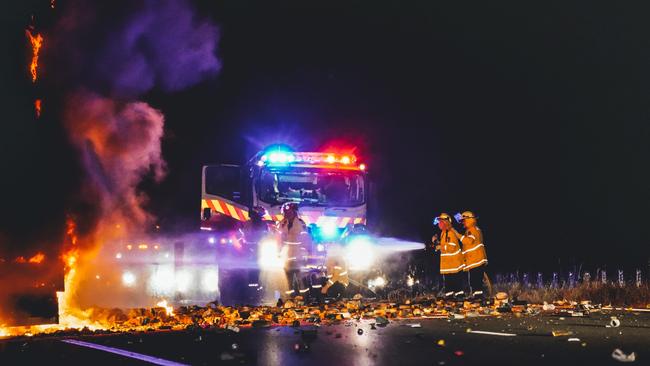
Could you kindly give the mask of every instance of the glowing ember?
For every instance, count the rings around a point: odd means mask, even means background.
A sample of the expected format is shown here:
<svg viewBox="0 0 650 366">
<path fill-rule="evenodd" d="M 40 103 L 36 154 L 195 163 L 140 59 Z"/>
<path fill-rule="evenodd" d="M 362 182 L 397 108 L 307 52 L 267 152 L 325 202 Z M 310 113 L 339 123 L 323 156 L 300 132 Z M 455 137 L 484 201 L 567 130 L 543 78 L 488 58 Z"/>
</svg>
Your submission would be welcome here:
<svg viewBox="0 0 650 366">
<path fill-rule="evenodd" d="M 45 258 L 45 256 L 44 254 L 39 252 L 28 260 L 29 263 L 38 264 L 42 263 Z"/>
<path fill-rule="evenodd" d="M 40 118 L 41 114 L 41 103 L 42 105 L 41 99 L 37 99 L 34 101 L 35 113 L 37 118 Z"/>
<path fill-rule="evenodd" d="M 40 264 L 45 259 L 45 255 L 43 253 L 39 252 L 38 253 L 28 259 L 22 256 L 17 257 L 14 261 L 16 263 L 24 264 L 25 263 L 36 264 Z"/>
<path fill-rule="evenodd" d="M 166 300 L 162 300 L 156 304 L 158 307 L 162 307 L 165 308 L 165 309 L 167 316 L 175 316 L 173 310 L 173 308 L 170 304 L 169 307 Z"/>
<path fill-rule="evenodd" d="M 70 240 L 71 245 L 76 245 L 78 239 L 76 233 L 76 223 L 70 218 L 68 218 L 66 222 L 66 234 Z"/>
<path fill-rule="evenodd" d="M 30 65 L 30 71 L 32 78 L 32 82 L 35 82 L 37 78 L 37 74 L 38 60 L 40 49 L 43 43 L 43 39 L 42 35 L 38 33 L 34 36 L 28 28 L 26 34 L 31 44 L 32 48 L 32 59 Z"/>
</svg>

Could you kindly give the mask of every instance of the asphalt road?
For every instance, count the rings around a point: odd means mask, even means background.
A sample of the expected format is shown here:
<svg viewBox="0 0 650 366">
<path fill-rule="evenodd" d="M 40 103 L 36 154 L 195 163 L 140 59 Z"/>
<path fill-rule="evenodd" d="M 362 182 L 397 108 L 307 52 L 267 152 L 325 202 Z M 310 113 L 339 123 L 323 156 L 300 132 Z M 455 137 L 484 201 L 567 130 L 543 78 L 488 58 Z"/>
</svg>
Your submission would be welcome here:
<svg viewBox="0 0 650 366">
<path fill-rule="evenodd" d="M 163 331 L 68 337 L 54 337 L 50 336 L 17 338 L 0 341 L 0 365 L 101 365 L 105 364 L 136 365 L 152 364 L 132 357 L 155 357 L 160 364 L 173 365 L 177 363 L 198 365 L 235 364 L 288 365 L 302 364 L 319 365 L 524 365 L 619 365 L 611 356 L 613 349 L 619 348 L 626 353 L 636 352 L 636 365 L 650 365 L 650 314 L 618 314 L 622 324 L 617 328 L 605 328 L 610 319 L 608 314 L 593 315 L 588 318 L 565 318 L 542 316 L 517 318 L 511 315 L 501 318 L 477 318 L 457 320 L 434 319 L 394 320 L 388 326 L 372 329 L 369 320 L 346 322 L 331 326 L 291 328 L 281 327 L 243 329 L 238 333 L 222 330 L 178 331 Z M 64 341 L 80 341 L 109 348 L 98 350 Z M 512 334 L 517 336 L 502 336 L 472 333 L 467 329 Z M 570 336 L 552 336 L 551 331 L 572 331 Z M 125 356 L 107 352 L 107 350 L 121 352 L 128 351 L 138 353 Z M 308 350 L 294 351 L 295 344 L 308 345 Z M 419 323 L 422 328 L 413 328 L 407 325 Z M 445 347 L 437 345 L 439 340 L 444 340 Z M 568 341 L 576 337 L 580 341 Z"/>
</svg>

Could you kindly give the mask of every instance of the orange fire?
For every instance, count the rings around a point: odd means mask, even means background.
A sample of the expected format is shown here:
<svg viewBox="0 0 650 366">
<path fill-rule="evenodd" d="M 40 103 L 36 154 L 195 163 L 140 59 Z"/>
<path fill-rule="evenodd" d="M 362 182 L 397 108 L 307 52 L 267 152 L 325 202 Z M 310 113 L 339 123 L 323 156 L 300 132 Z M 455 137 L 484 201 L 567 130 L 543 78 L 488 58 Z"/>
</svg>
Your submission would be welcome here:
<svg viewBox="0 0 650 366">
<path fill-rule="evenodd" d="M 77 247 L 78 236 L 76 230 L 77 226 L 75 222 L 71 217 L 66 220 L 66 225 L 67 247 L 61 257 L 65 265 L 65 274 L 67 278 L 72 272 L 72 276 L 73 275 L 78 259 L 79 255 L 79 251 Z"/>
<path fill-rule="evenodd" d="M 76 224 L 74 220 L 70 218 L 69 217 L 66 221 L 66 234 L 70 242 L 73 246 L 77 244 L 78 236 L 77 238 L 76 229 Z"/>
<path fill-rule="evenodd" d="M 32 59 L 30 65 L 30 71 L 32 78 L 32 82 L 35 82 L 37 78 L 37 74 L 38 60 L 40 49 L 43 43 L 43 39 L 42 35 L 38 33 L 34 36 L 28 28 L 26 34 L 31 44 L 32 48 Z"/>
<path fill-rule="evenodd" d="M 40 252 L 33 256 L 34 257 L 29 258 L 28 262 L 34 264 L 38 264 L 42 263 L 45 258 L 45 255 L 42 253 Z"/>
<path fill-rule="evenodd" d="M 166 311 L 167 316 L 173 316 L 175 315 L 173 311 L 173 306 L 170 305 L 169 306 L 167 301 L 163 299 L 163 300 L 159 302 L 156 304 L 158 307 L 162 307 L 165 308 L 165 313 Z"/>
<path fill-rule="evenodd" d="M 15 263 L 19 263 L 22 264 L 26 263 L 35 264 L 39 264 L 43 262 L 45 258 L 44 254 L 40 252 L 38 252 L 38 253 L 31 257 L 27 259 L 23 256 L 20 256 L 15 259 L 14 260 Z"/>
<path fill-rule="evenodd" d="M 37 118 L 40 118 L 41 114 L 41 103 L 42 105 L 41 99 L 37 99 L 34 101 L 35 113 Z"/>
</svg>

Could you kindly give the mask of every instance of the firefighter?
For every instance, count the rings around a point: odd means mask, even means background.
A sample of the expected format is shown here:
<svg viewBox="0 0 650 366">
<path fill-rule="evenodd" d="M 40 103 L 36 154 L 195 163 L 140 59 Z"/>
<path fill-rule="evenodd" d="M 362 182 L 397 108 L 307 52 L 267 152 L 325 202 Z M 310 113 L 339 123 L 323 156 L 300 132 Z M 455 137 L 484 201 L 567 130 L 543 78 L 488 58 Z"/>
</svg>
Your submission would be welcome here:
<svg viewBox="0 0 650 366">
<path fill-rule="evenodd" d="M 339 246 L 330 246 L 326 263 L 327 273 L 327 280 L 321 291 L 323 295 L 332 298 L 336 298 L 345 297 L 350 283 L 348 272 L 348 267 L 346 262 L 343 248 Z M 340 239 L 348 243 L 354 236 L 367 235 L 367 230 L 364 224 L 356 224 L 351 227 L 346 228 Z"/>
<path fill-rule="evenodd" d="M 289 289 L 286 294 L 292 296 L 306 293 L 309 289 L 305 287 L 301 278 L 301 268 L 305 251 L 303 247 L 302 238 L 306 232 L 306 223 L 298 217 L 298 204 L 293 202 L 287 202 L 282 207 L 283 220 L 278 225 L 278 229 L 280 233 L 283 244 L 283 252 L 286 252 L 286 259 L 284 267 Z"/>
<path fill-rule="evenodd" d="M 445 297 L 461 297 L 464 293 L 461 289 L 461 281 L 460 274 L 463 270 L 465 266 L 462 251 L 460 244 L 460 237 L 453 228 L 451 218 L 447 213 L 443 213 L 434 219 L 433 223 L 438 226 L 441 232 L 439 239 L 436 234 L 432 239 L 435 250 L 440 251 L 440 272 L 443 276 L 443 285 L 445 293 Z"/>
<path fill-rule="evenodd" d="M 242 230 L 244 237 L 246 243 L 255 245 L 260 242 L 263 237 L 268 234 L 269 229 L 266 222 L 264 222 L 264 218 L 267 214 L 266 210 L 260 206 L 254 206 L 249 211 L 249 219 L 243 226 Z"/>
<path fill-rule="evenodd" d="M 467 282 L 471 296 L 483 298 L 483 281 L 487 259 L 485 248 L 483 242 L 483 236 L 482 232 L 477 225 L 477 217 L 470 211 L 466 211 L 461 214 L 455 215 L 456 219 L 465 227 L 465 235 L 460 235 L 454 228 L 454 231 L 461 239 L 465 264 L 464 270 L 467 275 Z"/>
<path fill-rule="evenodd" d="M 327 266 L 327 281 L 321 290 L 322 294 L 332 298 L 340 298 L 345 296 L 349 283 L 348 269 L 342 255 L 328 255 Z"/>
</svg>

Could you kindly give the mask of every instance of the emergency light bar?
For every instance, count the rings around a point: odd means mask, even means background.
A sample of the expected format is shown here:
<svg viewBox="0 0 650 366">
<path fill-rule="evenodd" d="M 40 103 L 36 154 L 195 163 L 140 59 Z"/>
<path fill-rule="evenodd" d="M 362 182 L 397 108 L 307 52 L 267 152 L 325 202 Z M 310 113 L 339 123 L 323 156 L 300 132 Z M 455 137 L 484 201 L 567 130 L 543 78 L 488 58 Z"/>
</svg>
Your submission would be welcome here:
<svg viewBox="0 0 650 366">
<path fill-rule="evenodd" d="M 342 154 L 315 152 L 300 152 L 278 151 L 273 151 L 263 154 L 257 164 L 259 167 L 266 165 L 274 166 L 292 164 L 313 164 L 351 167 L 355 165 L 357 161 L 356 155 L 348 154 Z M 362 171 L 366 169 L 366 164 L 361 164 L 357 167 Z"/>
</svg>

